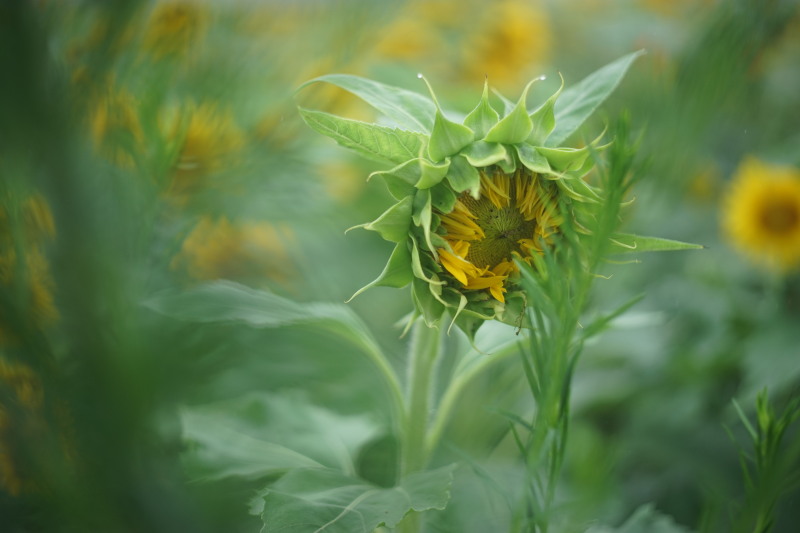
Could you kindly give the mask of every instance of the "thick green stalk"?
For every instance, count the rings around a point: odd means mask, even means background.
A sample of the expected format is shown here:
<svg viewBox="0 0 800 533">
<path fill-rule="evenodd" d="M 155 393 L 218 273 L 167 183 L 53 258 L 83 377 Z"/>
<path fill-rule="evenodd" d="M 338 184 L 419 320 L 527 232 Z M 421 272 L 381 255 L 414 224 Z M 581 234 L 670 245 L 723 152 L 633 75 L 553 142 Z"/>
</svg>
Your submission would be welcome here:
<svg viewBox="0 0 800 533">
<path fill-rule="evenodd" d="M 426 436 L 428 431 L 431 391 L 434 367 L 439 354 L 440 342 L 440 330 L 429 327 L 420 319 L 414 326 L 410 350 L 406 413 L 401 440 L 400 474 L 401 478 L 424 469 L 429 458 L 429 454 L 426 448 Z M 398 526 L 397 531 L 403 533 L 417 533 L 420 528 L 419 514 L 412 510 Z"/>
<path fill-rule="evenodd" d="M 434 328 L 430 328 L 420 321 L 415 325 L 412 339 L 409 366 L 407 405 L 406 417 L 402 439 L 401 463 L 400 468 L 401 477 L 424 469 L 428 458 L 425 442 L 428 426 L 432 376 L 440 345 L 440 331 Z"/>
</svg>

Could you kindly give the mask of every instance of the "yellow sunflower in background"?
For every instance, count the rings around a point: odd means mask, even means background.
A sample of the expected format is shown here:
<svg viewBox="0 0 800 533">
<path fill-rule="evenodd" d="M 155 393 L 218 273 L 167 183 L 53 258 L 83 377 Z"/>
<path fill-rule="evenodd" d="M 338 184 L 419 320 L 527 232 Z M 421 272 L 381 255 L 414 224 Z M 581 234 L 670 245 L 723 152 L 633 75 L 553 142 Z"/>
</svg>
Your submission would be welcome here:
<svg viewBox="0 0 800 533">
<path fill-rule="evenodd" d="M 21 431 L 29 432 L 40 423 L 43 394 L 40 380 L 34 371 L 28 366 L 20 363 L 12 362 L 0 357 L 0 493 L 5 492 L 13 496 L 17 496 L 30 486 L 30 480 L 26 479 L 15 457 L 19 452 L 19 439 L 13 437 Z"/>
<path fill-rule="evenodd" d="M 264 221 L 244 221 L 232 222 L 225 217 L 216 219 L 205 215 L 185 238 L 180 251 L 172 261 L 171 266 L 174 270 L 182 270 L 195 280 L 231 279 L 240 281 L 255 282 L 265 278 L 278 283 L 286 283 L 290 279 L 293 268 L 289 255 L 288 242 L 292 237 L 289 228 L 273 225 Z"/>
<path fill-rule="evenodd" d="M 237 124 L 231 112 L 211 103 L 196 104 L 190 103 L 177 113 L 165 113 L 166 117 L 162 122 L 165 138 L 179 145 L 167 194 L 175 199 L 181 200 L 209 186 L 208 177 L 218 172 L 229 170 L 236 160 L 236 156 L 244 146 L 246 139 L 244 133 Z"/>
<path fill-rule="evenodd" d="M 143 151 L 144 135 L 139 116 L 139 103 L 134 96 L 125 90 L 109 86 L 103 95 L 98 99 L 90 113 L 89 125 L 91 137 L 96 150 L 110 162 L 116 166 L 128 169 L 133 168 L 136 164 Z"/>
<path fill-rule="evenodd" d="M 206 15 L 197 3 L 182 1 L 167 1 L 158 3 L 153 9 L 150 15 L 144 39 L 145 47 L 158 59 L 170 56 L 181 56 L 189 52 L 196 43 L 205 29 L 206 21 Z"/>
<path fill-rule="evenodd" d="M 55 238 L 55 224 L 47 201 L 39 194 L 32 194 L 22 199 L 11 197 L 0 198 L 0 291 L 13 291 L 13 287 L 18 284 L 23 285 L 24 302 L 20 310 L 24 310 L 24 320 L 37 329 L 45 328 L 58 319 L 59 315 L 55 302 L 54 293 L 55 286 L 46 253 L 46 245 Z M 11 324 L 4 318 L 0 317 L 0 347 L 17 340 L 17 336 Z"/>
<path fill-rule="evenodd" d="M 728 239 L 739 249 L 757 261 L 780 271 L 787 271 L 800 266 L 800 170 L 792 167 L 772 165 L 750 156 L 741 164 L 731 184 L 723 206 L 723 228 Z"/>
<path fill-rule="evenodd" d="M 486 76 L 501 90 L 512 88 L 537 73 L 536 69 L 546 63 L 549 58 L 552 39 L 550 22 L 546 10 L 542 7 L 530 2 L 519 0 L 505 0 L 487 5 L 488 9 L 483 14 L 481 31 L 470 32 L 460 48 L 462 54 L 459 73 L 464 82 L 473 82 Z"/>
</svg>

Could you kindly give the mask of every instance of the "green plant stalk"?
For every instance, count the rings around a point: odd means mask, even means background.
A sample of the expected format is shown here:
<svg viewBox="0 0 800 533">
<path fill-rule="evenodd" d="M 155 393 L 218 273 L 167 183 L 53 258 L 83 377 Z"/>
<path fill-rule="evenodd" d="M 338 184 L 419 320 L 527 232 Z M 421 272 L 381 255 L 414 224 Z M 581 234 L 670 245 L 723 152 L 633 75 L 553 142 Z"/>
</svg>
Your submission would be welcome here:
<svg viewBox="0 0 800 533">
<path fill-rule="evenodd" d="M 546 533 L 549 528 L 549 512 L 552 507 L 563 463 L 569 427 L 569 400 L 574 366 L 583 348 L 583 341 L 578 332 L 581 327 L 580 320 L 595 278 L 595 273 L 606 253 L 610 236 L 616 227 L 622 198 L 627 187 L 626 177 L 630 168 L 629 147 L 624 141 L 619 143 L 612 154 L 612 167 L 608 170 L 606 188 L 608 196 L 598 215 L 594 235 L 585 254 L 577 253 L 583 246 L 579 241 L 571 241 L 574 255 L 569 255 L 570 269 L 578 277 L 573 281 L 543 277 L 542 293 L 551 303 L 546 310 L 531 306 L 530 311 L 536 328 L 531 337 L 532 361 L 527 362 L 531 392 L 538 407 L 531 421 L 527 442 L 524 446 L 526 466 L 531 478 L 529 489 L 530 499 L 527 503 L 526 514 L 532 530 Z"/>
<path fill-rule="evenodd" d="M 437 408 L 434 419 L 426 439 L 426 453 L 429 457 L 436 448 L 452 413 L 463 391 L 480 375 L 491 366 L 502 361 L 515 354 L 518 350 L 517 344 L 513 343 L 499 350 L 491 356 L 484 357 L 469 369 L 456 377 L 447 387 Z"/>
<path fill-rule="evenodd" d="M 431 391 L 434 370 L 441 346 L 439 329 L 428 327 L 421 319 L 414 324 L 410 349 L 407 401 L 407 406 L 401 438 L 400 479 L 424 469 L 429 457 L 429 451 L 426 445 L 429 418 Z M 403 533 L 416 533 L 420 528 L 419 514 L 412 510 L 398 526 L 397 531 Z"/>
<path fill-rule="evenodd" d="M 402 477 L 421 470 L 425 467 L 428 457 L 427 451 L 425 444 L 428 427 L 429 407 L 433 369 L 438 356 L 440 343 L 440 331 L 434 328 L 430 328 L 421 321 L 415 323 L 411 346 L 409 369 L 407 399 L 407 407 L 403 430 L 402 441 L 400 473 Z"/>
</svg>

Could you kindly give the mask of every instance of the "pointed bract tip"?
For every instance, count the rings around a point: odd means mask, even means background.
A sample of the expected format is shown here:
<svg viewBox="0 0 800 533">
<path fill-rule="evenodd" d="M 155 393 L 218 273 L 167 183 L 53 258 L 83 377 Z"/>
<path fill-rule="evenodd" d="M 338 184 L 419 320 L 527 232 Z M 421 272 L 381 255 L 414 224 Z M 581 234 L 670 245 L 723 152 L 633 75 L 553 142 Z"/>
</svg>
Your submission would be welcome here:
<svg viewBox="0 0 800 533">
<path fill-rule="evenodd" d="M 441 112 L 441 108 L 432 87 L 430 83 L 424 75 L 418 72 L 418 79 L 421 79 L 425 83 L 433 101 L 438 111 Z"/>
</svg>

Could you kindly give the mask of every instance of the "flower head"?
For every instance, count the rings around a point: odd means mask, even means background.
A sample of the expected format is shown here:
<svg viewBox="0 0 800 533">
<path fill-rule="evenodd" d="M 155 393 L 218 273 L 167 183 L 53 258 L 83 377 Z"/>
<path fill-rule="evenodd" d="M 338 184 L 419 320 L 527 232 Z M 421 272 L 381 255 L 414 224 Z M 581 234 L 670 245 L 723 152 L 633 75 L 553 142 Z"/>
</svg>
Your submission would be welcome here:
<svg viewBox="0 0 800 533">
<path fill-rule="evenodd" d="M 726 235 L 735 246 L 758 262 L 780 271 L 786 271 L 800 266 L 800 170 L 790 167 L 772 165 L 751 157 L 742 163 L 734 177 L 724 203 L 723 224 Z"/>
<path fill-rule="evenodd" d="M 303 108 L 300 113 L 309 126 L 369 158 L 393 165 L 390 169 L 372 173 L 382 178 L 397 202 L 373 222 L 358 226 L 378 233 L 396 245 L 382 274 L 358 293 L 372 286 L 402 287 L 410 284 L 417 313 L 430 325 L 437 325 L 446 312 L 469 335 L 486 319 L 496 318 L 517 324 L 525 301 L 520 285 L 520 265 L 536 263 L 536 257 L 555 245 L 564 228 L 583 230 L 590 224 L 591 206 L 599 202 L 603 193 L 584 179 L 594 166 L 593 152 L 600 151 L 599 138 L 581 148 L 560 147 L 608 95 L 638 54 L 630 54 L 585 79 L 582 91 L 570 91 L 560 116 L 555 105 L 564 85 L 532 112 L 528 110 L 527 94 L 535 80 L 527 85 L 516 104 L 503 100 L 502 113 L 490 102 L 488 80 L 478 105 L 459 122 L 446 117 L 429 84 L 430 100 L 415 93 L 353 76 L 329 75 L 312 80 L 329 82 L 356 94 L 397 123 L 398 128 L 365 123 Z"/>
<path fill-rule="evenodd" d="M 464 192 L 456 200 L 453 210 L 448 213 L 440 213 L 443 237 L 449 246 L 437 249 L 441 266 L 468 291 L 486 290 L 496 300 L 505 303 L 504 293 L 519 270 L 513 259 L 529 262 L 533 254 L 542 252 L 542 248 L 551 242 L 551 236 L 557 232 L 561 215 L 556 212 L 559 196 L 558 187 L 524 168 L 509 175 L 498 169 L 481 171 L 481 193 L 477 199 Z"/>
</svg>

